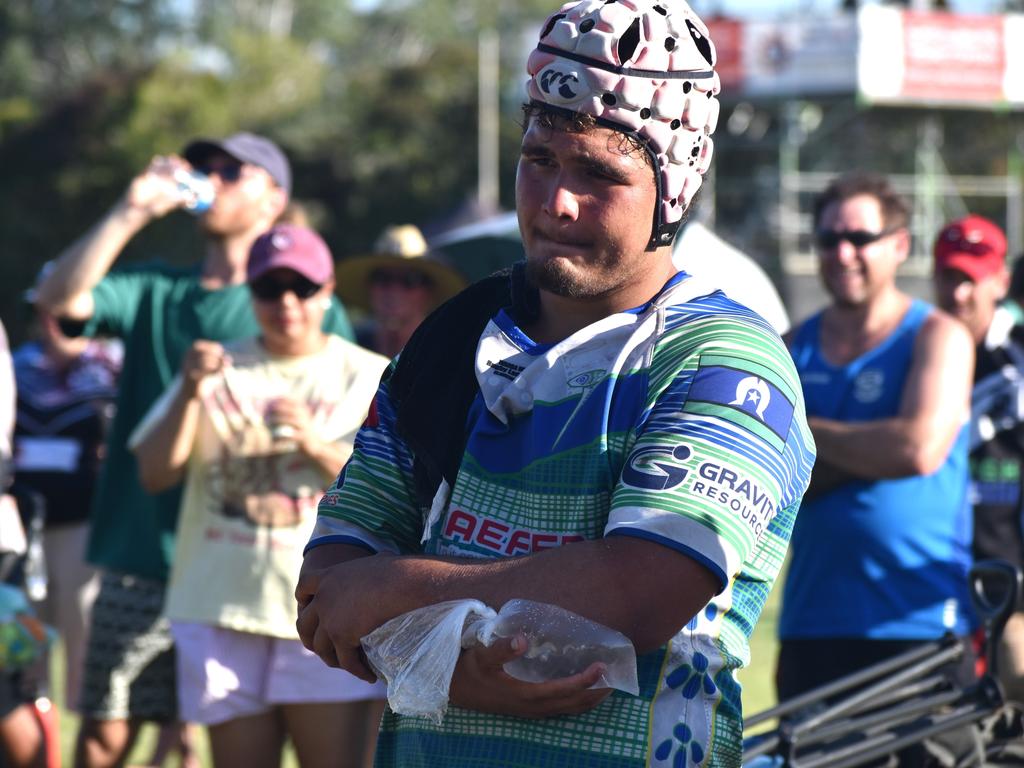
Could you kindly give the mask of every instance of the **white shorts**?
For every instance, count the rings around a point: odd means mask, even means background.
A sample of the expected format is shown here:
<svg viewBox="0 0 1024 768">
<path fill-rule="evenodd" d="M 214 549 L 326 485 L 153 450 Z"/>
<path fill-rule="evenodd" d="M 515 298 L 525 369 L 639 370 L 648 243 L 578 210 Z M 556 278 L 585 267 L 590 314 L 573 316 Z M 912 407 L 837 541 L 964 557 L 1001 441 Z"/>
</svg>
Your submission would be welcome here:
<svg viewBox="0 0 1024 768">
<path fill-rule="evenodd" d="M 326 666 L 321 659 L 301 645 L 300 641 L 246 633 L 204 624 L 171 621 L 171 631 L 176 645 L 179 710 L 182 720 L 213 726 L 234 719 L 263 713 L 280 704 L 345 702 L 386 698 L 386 688 L 383 682 L 369 684 L 344 671 Z"/>
</svg>

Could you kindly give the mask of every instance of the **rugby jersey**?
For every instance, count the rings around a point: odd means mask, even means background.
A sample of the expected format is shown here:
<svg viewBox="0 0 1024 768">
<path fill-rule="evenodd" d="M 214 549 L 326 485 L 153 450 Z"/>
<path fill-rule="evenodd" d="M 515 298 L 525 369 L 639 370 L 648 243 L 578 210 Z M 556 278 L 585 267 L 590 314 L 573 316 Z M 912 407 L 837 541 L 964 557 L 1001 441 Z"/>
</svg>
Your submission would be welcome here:
<svg viewBox="0 0 1024 768">
<path fill-rule="evenodd" d="M 638 657 L 639 697 L 616 691 L 595 709 L 582 715 L 530 720 L 450 708 L 439 727 L 424 719 L 385 713 L 377 754 L 379 765 L 536 766 L 740 765 L 742 731 L 740 689 L 733 672 L 749 660 L 749 636 L 782 563 L 801 496 L 809 480 L 814 454 L 797 377 L 783 342 L 762 318 L 705 284 L 680 272 L 648 305 L 604 318 L 554 345 L 535 344 L 504 310 L 492 318 L 480 338 L 475 361 L 479 391 L 467 419 L 468 442 L 453 488 L 442 488 L 429 512 L 416 507 L 411 454 L 395 432 L 395 410 L 386 383 L 380 387 L 369 420 L 357 436 L 354 455 L 322 500 L 310 547 L 329 542 L 357 543 L 377 551 L 503 558 L 605 536 L 630 535 L 665 544 L 699 561 L 719 577 L 723 590 L 661 649 Z"/>
</svg>

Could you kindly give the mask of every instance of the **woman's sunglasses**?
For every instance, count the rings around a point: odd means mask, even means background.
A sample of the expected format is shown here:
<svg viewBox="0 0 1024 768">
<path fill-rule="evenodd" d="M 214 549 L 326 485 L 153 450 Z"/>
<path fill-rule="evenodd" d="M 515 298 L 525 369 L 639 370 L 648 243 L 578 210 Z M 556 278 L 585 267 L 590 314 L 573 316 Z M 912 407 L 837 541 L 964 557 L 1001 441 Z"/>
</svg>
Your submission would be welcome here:
<svg viewBox="0 0 1024 768">
<path fill-rule="evenodd" d="M 306 300 L 312 297 L 320 291 L 322 286 L 311 281 L 297 274 L 290 280 L 282 280 L 275 277 L 267 276 L 259 278 L 249 283 L 249 287 L 253 296 L 259 300 L 266 301 L 278 301 L 286 293 L 290 291 L 300 300 Z"/>
</svg>

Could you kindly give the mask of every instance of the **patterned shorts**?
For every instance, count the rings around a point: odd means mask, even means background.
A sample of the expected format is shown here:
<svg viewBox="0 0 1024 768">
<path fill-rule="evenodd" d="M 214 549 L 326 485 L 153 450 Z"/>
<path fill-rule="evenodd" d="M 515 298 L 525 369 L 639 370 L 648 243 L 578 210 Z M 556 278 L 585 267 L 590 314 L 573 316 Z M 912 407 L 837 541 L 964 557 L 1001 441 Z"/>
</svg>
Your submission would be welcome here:
<svg viewBox="0 0 1024 768">
<path fill-rule="evenodd" d="M 151 721 L 171 721 L 177 719 L 177 707 L 174 648 L 168 621 L 162 614 L 166 584 L 123 574 L 104 572 L 92 615 L 79 707 L 81 714 L 99 720 L 116 720 L 133 718 Z"/>
</svg>

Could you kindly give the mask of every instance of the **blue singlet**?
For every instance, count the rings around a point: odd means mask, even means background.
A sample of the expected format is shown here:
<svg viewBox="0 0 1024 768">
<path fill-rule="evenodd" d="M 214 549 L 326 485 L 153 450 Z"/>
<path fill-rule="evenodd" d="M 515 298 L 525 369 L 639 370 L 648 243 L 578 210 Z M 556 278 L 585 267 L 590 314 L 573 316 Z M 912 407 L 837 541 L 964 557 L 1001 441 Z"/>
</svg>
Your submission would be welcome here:
<svg viewBox="0 0 1024 768">
<path fill-rule="evenodd" d="M 798 515 L 791 545 L 791 561 L 785 584 L 779 632 L 783 639 L 830 637 L 885 639 L 932 639 L 948 631 L 965 635 L 972 625 L 966 575 L 970 562 L 971 515 L 967 495 L 967 430 L 962 431 L 941 468 L 931 475 L 850 483 L 812 501 L 804 501 Z M 896 416 L 919 329 L 932 309 L 926 302 L 914 301 L 897 329 L 883 343 L 844 366 L 833 366 L 822 357 L 820 347 L 820 313 L 798 329 L 791 351 L 801 379 L 808 414 L 849 423 Z"/>
</svg>

